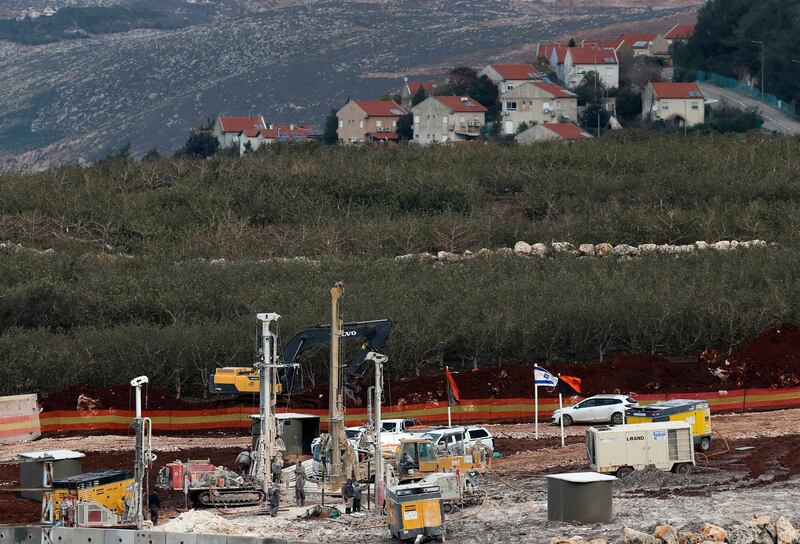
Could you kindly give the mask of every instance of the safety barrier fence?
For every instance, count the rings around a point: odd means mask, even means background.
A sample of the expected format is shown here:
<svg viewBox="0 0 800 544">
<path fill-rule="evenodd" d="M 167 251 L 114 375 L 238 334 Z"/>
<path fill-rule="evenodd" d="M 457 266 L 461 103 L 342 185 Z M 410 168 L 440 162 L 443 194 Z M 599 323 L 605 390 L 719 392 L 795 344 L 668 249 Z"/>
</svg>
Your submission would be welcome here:
<svg viewBox="0 0 800 544">
<path fill-rule="evenodd" d="M 41 435 L 39 413 L 36 395 L 18 395 L 16 396 L 0 397 L 0 442 L 15 442 L 35 439 Z"/>
<path fill-rule="evenodd" d="M 713 413 L 767 410 L 800 407 L 800 388 L 750 389 L 696 393 L 650 394 L 636 396 L 640 403 L 645 404 L 677 398 L 707 400 Z M 257 413 L 257 407 L 233 407 L 224 409 L 146 411 L 145 415 L 151 418 L 155 431 L 196 431 L 212 429 L 247 429 L 250 425 L 250 416 Z M 511 399 L 488 399 L 462 400 L 461 404 L 452 406 L 452 419 L 455 424 L 482 423 L 513 423 L 532 422 L 534 415 L 533 398 L 515 398 Z M 44 412 L 40 415 L 42 432 L 86 431 L 90 430 L 123 431 L 129 428 L 134 412 L 127 410 L 99 410 L 91 412 L 61 411 Z M 447 402 L 433 402 L 422 404 L 412 404 L 399 407 L 383 407 L 382 414 L 383 419 L 400 418 L 416 418 L 427 424 L 442 424 L 447 422 Z M 346 425 L 359 425 L 367 420 L 367 408 L 348 408 L 346 412 Z M 539 419 L 547 419 L 558 406 L 557 398 L 539 398 Z M 327 428 L 327 409 L 280 409 L 281 412 L 301 413 L 321 416 L 321 427 Z M 570 399 L 565 405 L 575 403 L 577 399 Z"/>
</svg>

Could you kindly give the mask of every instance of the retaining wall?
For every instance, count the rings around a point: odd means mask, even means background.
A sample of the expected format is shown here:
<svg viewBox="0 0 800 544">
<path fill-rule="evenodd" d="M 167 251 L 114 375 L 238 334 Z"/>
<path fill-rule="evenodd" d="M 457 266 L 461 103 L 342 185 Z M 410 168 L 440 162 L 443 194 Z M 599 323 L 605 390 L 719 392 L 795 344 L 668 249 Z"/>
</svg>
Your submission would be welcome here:
<svg viewBox="0 0 800 544">
<path fill-rule="evenodd" d="M 195 533 L 171 533 L 159 531 L 153 531 L 126 529 L 107 529 L 65 528 L 52 528 L 50 535 L 53 544 L 302 544 L 302 541 L 292 541 L 281 539 L 245 536 Z M 18 526 L 16 527 L 0 527 L 0 544 L 37 544 L 41 542 L 42 526 Z"/>
<path fill-rule="evenodd" d="M 736 412 L 779 409 L 800 407 L 800 388 L 779 389 L 751 389 L 696 393 L 654 394 L 638 395 L 637 399 L 643 404 L 679 398 L 708 400 L 712 413 Z M 259 409 L 252 407 L 236 407 L 220 409 L 200 410 L 145 411 L 145 415 L 152 418 L 154 431 L 183 431 L 232 428 L 237 429 L 249 429 L 251 415 L 257 413 Z M 461 404 L 452 407 L 452 419 L 455 424 L 478 423 L 513 423 L 532 422 L 534 413 L 534 404 L 531 398 L 485 399 L 463 400 Z M 41 413 L 41 428 L 43 432 L 101 430 L 128 430 L 134 412 L 126 410 L 98 410 L 93 412 L 57 411 Z M 434 402 L 423 404 L 412 404 L 399 407 L 383 407 L 382 414 L 385 419 L 412 417 L 429 424 L 443 424 L 447 422 L 447 402 Z M 366 408 L 348 408 L 345 419 L 347 425 L 359 425 L 367 420 Z M 547 419 L 558 406 L 557 398 L 539 398 L 539 419 Z M 320 415 L 322 428 L 327 428 L 327 410 L 319 409 L 292 409 L 288 412 Z"/>
<path fill-rule="evenodd" d="M 38 402 L 36 394 L 22 395 L 0 397 L 0 442 L 10 442 L 29 441 L 39 437 L 41 433 Z"/>
</svg>

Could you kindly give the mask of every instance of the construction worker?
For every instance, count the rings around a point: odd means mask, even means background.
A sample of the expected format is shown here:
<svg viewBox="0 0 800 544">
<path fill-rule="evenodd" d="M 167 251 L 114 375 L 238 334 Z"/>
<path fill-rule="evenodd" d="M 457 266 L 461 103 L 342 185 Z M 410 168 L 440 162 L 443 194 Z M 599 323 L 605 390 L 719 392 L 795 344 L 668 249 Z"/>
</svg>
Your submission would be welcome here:
<svg viewBox="0 0 800 544">
<path fill-rule="evenodd" d="M 361 506 L 362 494 L 363 488 L 356 482 L 353 486 L 353 497 L 352 501 L 353 505 L 353 512 L 361 512 Z"/>
<path fill-rule="evenodd" d="M 399 465 L 400 471 L 402 475 L 407 475 L 411 472 L 409 471 L 417 466 L 414 461 L 411 457 L 408 452 L 404 452 L 401 458 Z"/>
<path fill-rule="evenodd" d="M 280 456 L 276 456 L 271 466 L 272 478 L 274 483 L 280 484 L 281 480 L 281 475 L 283 467 L 282 460 Z"/>
<path fill-rule="evenodd" d="M 345 506 L 345 513 L 350 514 L 352 510 L 354 493 L 353 479 L 348 479 L 345 484 L 342 488 L 342 496 Z"/>
<path fill-rule="evenodd" d="M 250 467 L 252 463 L 252 447 L 247 450 L 240 452 L 236 459 L 235 464 L 235 471 L 240 475 L 245 475 L 249 473 Z"/>
<path fill-rule="evenodd" d="M 150 520 L 154 526 L 158 523 L 160 504 L 160 496 L 157 490 L 154 489 L 148 496 L 148 504 L 150 516 Z"/>
<path fill-rule="evenodd" d="M 306 473 L 299 459 L 297 459 L 295 467 L 295 492 L 296 504 L 300 506 L 304 506 L 305 496 L 305 492 L 304 488 L 306 479 Z"/>
<path fill-rule="evenodd" d="M 278 512 L 280 499 L 280 490 L 278 486 L 271 486 L 268 492 L 268 496 L 269 506 L 268 512 L 272 517 L 276 517 Z"/>
</svg>

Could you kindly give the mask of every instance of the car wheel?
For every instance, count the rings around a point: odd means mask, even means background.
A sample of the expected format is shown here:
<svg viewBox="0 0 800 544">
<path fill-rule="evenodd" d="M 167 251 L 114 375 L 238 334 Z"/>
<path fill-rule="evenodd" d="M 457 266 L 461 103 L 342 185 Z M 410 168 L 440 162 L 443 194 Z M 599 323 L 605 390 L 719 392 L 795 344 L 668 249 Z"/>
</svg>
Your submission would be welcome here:
<svg viewBox="0 0 800 544">
<path fill-rule="evenodd" d="M 699 447 L 700 451 L 705 452 L 709 450 L 711 445 L 711 441 L 710 437 L 704 437 L 700 440 Z"/>
<path fill-rule="evenodd" d="M 569 426 L 573 424 L 573 419 L 571 416 L 567 415 L 562 415 L 564 427 L 565 426 Z"/>
<path fill-rule="evenodd" d="M 619 478 L 624 478 L 634 472 L 633 468 L 629 466 L 624 466 L 626 467 L 620 467 L 616 472 L 616 476 Z"/>
<path fill-rule="evenodd" d="M 611 415 L 611 424 L 614 425 L 622 425 L 624 421 L 623 413 L 617 412 Z"/>
<path fill-rule="evenodd" d="M 693 467 L 690 463 L 679 463 L 672 468 L 674 473 L 684 475 L 688 475 L 692 473 Z"/>
</svg>

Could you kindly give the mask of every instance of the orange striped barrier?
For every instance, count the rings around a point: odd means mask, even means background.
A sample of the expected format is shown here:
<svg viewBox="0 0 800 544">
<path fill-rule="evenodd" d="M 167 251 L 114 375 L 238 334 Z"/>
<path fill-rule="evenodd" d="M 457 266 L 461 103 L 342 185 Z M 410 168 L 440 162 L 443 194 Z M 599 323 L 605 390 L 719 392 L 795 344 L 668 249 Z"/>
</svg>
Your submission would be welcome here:
<svg viewBox="0 0 800 544">
<path fill-rule="evenodd" d="M 37 395 L 17 395 L 15 396 L 0 397 L 0 442 L 7 442 L 28 441 L 39 437 L 41 433 Z"/>
<path fill-rule="evenodd" d="M 739 411 L 770 410 L 800 407 L 800 388 L 779 389 L 755 389 L 692 393 L 654 394 L 637 395 L 637 399 L 644 405 L 659 401 L 679 398 L 709 401 L 711 412 L 718 413 Z M 221 409 L 145 411 L 144 415 L 151 418 L 155 431 L 186 431 L 216 429 L 249 429 L 251 415 L 258 413 L 258 409 L 253 407 L 234 407 Z M 462 400 L 461 404 L 452 407 L 452 421 L 457 424 L 484 423 L 514 423 L 531 422 L 534 415 L 533 398 L 515 398 L 511 399 L 484 399 Z M 111 409 L 88 412 L 70 411 L 54 411 L 41 414 L 41 428 L 43 432 L 97 430 L 127 430 L 134 415 L 132 411 Z M 416 418 L 426 424 L 442 424 L 447 422 L 447 402 L 443 401 L 382 408 L 384 419 L 399 418 Z M 367 422 L 367 412 L 365 408 L 349 408 L 345 415 L 345 425 L 354 426 Z M 539 398 L 539 417 L 548 418 L 558 407 L 557 398 Z M 317 415 L 321 417 L 321 427 L 327 428 L 327 409 L 281 409 L 278 411 Z M 0 434 L 4 430 L 0 424 Z"/>
</svg>

